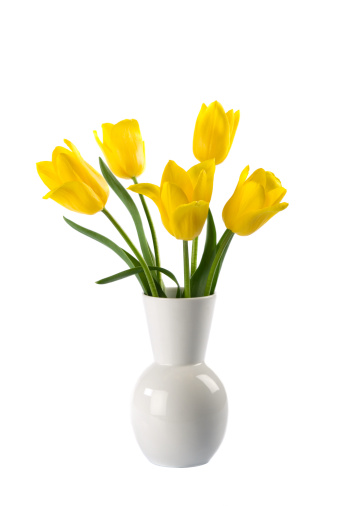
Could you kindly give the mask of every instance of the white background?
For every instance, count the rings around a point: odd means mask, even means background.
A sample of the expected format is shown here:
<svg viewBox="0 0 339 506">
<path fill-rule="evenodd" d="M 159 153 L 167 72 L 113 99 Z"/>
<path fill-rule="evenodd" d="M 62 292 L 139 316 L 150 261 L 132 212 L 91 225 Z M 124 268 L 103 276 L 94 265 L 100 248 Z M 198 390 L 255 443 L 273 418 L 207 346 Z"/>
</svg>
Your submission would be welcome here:
<svg viewBox="0 0 339 506">
<path fill-rule="evenodd" d="M 0 506 L 109 505 L 115 504 L 248 506 L 339 505 L 339 428 L 338 308 L 338 114 L 338 27 L 334 1 L 170 1 L 31 1 L 3 2 L 1 9 L 1 252 L 0 431 Z M 122 242 L 102 213 L 92 217 L 71 213 L 53 202 L 41 200 L 47 191 L 36 172 L 35 162 L 51 159 L 52 150 L 66 138 L 74 142 L 86 160 L 96 167 L 100 153 L 91 132 L 105 123 L 136 117 L 146 144 L 147 168 L 140 180 L 159 184 L 163 168 L 170 158 L 186 169 L 193 165 L 192 140 L 195 120 L 202 103 L 219 100 L 226 109 L 241 109 L 241 121 L 227 162 L 217 167 L 212 208 L 220 235 L 224 229 L 220 213 L 245 165 L 275 172 L 287 189 L 288 208 L 251 237 L 235 237 L 228 253 L 218 288 L 216 311 L 206 360 L 225 384 L 229 400 L 229 422 L 224 443 L 208 465 L 189 469 L 167 469 L 150 465 L 137 447 L 130 423 L 130 399 L 136 379 L 152 359 L 139 287 L 135 279 L 100 287 L 94 281 L 124 269 L 124 264 L 109 250 L 68 228 L 62 215 Z M 182 278 L 181 245 L 163 229 L 155 205 L 149 203 L 159 235 L 163 265 Z M 132 224 L 122 205 L 111 195 L 107 208 L 132 233 Z"/>
</svg>

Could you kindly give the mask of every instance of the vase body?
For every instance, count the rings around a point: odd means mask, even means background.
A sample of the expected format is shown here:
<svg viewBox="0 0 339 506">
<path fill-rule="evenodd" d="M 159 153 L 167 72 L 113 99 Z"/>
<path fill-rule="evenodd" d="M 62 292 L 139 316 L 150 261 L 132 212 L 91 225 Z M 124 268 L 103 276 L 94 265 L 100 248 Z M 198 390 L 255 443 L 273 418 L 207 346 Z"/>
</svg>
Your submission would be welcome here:
<svg viewBox="0 0 339 506">
<path fill-rule="evenodd" d="M 143 295 L 144 302 L 154 359 L 154 363 L 147 368 L 141 376 L 135 388 L 132 403 L 132 423 L 136 438 L 143 453 L 154 464 L 170 467 L 191 467 L 207 463 L 216 451 L 223 439 L 226 427 L 228 410 L 226 392 L 220 380 L 204 361 L 215 301 L 215 295 L 206 297 L 185 299 L 165 298 L 157 298 Z M 168 297 L 174 296 L 176 290 L 168 289 Z"/>
</svg>

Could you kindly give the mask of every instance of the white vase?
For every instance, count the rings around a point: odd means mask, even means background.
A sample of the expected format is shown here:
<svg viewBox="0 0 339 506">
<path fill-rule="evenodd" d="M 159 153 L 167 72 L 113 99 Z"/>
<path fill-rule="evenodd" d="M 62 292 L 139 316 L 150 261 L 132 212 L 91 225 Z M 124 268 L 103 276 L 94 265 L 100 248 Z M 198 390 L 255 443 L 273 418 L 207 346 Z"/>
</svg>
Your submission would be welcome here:
<svg viewBox="0 0 339 506">
<path fill-rule="evenodd" d="M 226 392 L 219 378 L 204 362 L 205 355 L 215 302 L 215 295 L 204 297 L 184 299 L 175 299 L 175 289 L 169 289 L 167 293 L 170 298 L 157 298 L 143 295 L 144 302 L 154 358 L 154 363 L 143 372 L 135 388 L 132 403 L 132 425 L 139 445 L 145 456 L 154 464 L 170 467 L 191 467 L 207 463 L 216 451 L 223 439 L 226 427 L 228 410 Z"/>
</svg>

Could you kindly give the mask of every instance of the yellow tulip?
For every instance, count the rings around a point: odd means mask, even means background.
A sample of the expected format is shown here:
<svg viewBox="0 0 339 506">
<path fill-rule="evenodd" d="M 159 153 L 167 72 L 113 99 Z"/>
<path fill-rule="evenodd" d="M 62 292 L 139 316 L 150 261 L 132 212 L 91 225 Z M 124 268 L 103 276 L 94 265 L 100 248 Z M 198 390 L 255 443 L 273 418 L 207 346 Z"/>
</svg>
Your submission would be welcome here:
<svg viewBox="0 0 339 506">
<path fill-rule="evenodd" d="M 70 141 L 65 140 L 66 144 L 71 150 L 59 146 L 54 149 L 52 156 L 52 161 L 44 161 L 36 164 L 39 176 L 46 185 L 51 191 L 42 198 L 46 199 L 50 198 L 70 210 L 81 213 L 91 215 L 96 213 L 104 208 L 108 198 L 109 192 L 109 187 L 103 176 L 96 171 L 83 159 L 75 146 Z"/>
<path fill-rule="evenodd" d="M 145 168 L 145 148 L 140 131 L 138 121 L 134 120 L 123 120 L 116 124 L 106 123 L 102 125 L 103 135 L 103 143 L 99 138 L 96 131 L 94 131 L 94 136 L 106 159 L 108 165 L 113 174 L 120 178 L 129 179 L 136 177 L 142 174 Z"/>
<path fill-rule="evenodd" d="M 223 162 L 229 153 L 238 125 L 240 117 L 240 110 L 234 113 L 231 109 L 226 114 L 220 102 L 216 101 L 207 106 L 203 104 L 196 121 L 193 140 L 193 152 L 195 157 L 201 162 L 210 159 L 214 158 L 216 166 Z"/>
<path fill-rule="evenodd" d="M 212 195 L 215 166 L 214 160 L 209 160 L 191 167 L 187 172 L 176 164 L 174 161 L 169 161 L 164 170 L 160 186 L 146 183 L 131 185 L 128 189 L 151 198 L 158 207 L 163 224 L 169 233 L 176 238 L 186 241 L 192 240 L 198 236 L 201 232 L 207 217 L 209 207 L 209 203 Z"/>
<path fill-rule="evenodd" d="M 241 173 L 238 184 L 232 196 L 226 204 L 223 210 L 222 217 L 225 224 L 228 229 L 237 234 L 243 236 L 249 235 L 257 230 L 276 214 L 287 207 L 289 203 L 280 203 L 286 193 L 286 189 L 283 188 L 280 181 L 274 174 L 263 169 L 258 169 L 247 179 L 249 171 L 249 165 Z"/>
</svg>

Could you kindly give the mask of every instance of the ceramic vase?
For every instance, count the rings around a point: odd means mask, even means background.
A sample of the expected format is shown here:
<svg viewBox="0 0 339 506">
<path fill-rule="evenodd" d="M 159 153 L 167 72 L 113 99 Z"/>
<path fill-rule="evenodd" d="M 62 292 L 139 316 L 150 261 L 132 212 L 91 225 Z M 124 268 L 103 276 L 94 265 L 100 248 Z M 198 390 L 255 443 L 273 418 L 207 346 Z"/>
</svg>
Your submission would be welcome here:
<svg viewBox="0 0 339 506">
<path fill-rule="evenodd" d="M 143 295 L 144 304 L 154 359 L 154 363 L 147 368 L 138 380 L 133 396 L 132 405 L 132 423 L 137 441 L 143 453 L 153 464 L 169 467 L 190 467 L 206 464 L 215 453 L 222 441 L 225 433 L 228 412 L 226 392 L 220 379 L 204 362 L 215 302 L 216 295 L 196 298 L 175 298 L 175 289 L 168 289 L 168 298 L 157 298 Z"/>
</svg>

